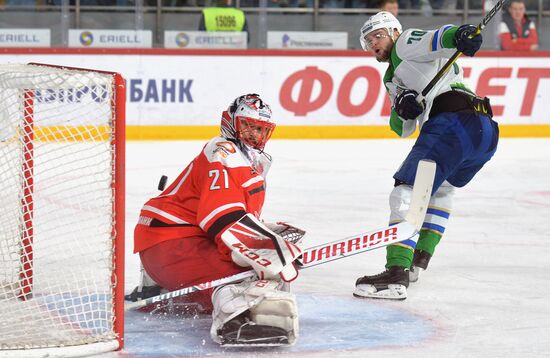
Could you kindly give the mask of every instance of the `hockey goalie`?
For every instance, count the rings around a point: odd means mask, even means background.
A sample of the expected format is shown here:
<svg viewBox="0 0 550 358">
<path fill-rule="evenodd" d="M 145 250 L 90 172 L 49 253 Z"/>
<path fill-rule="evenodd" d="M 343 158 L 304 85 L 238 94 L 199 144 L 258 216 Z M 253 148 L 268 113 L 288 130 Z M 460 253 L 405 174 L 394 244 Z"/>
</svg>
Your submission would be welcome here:
<svg viewBox="0 0 550 358">
<path fill-rule="evenodd" d="M 213 340 L 223 345 L 248 345 L 267 346 L 292 345 L 298 337 L 298 316 L 295 296 L 289 290 L 289 284 L 298 274 L 293 262 L 301 255 L 299 243 L 304 231 L 286 223 L 268 224 L 259 219 L 264 201 L 266 176 L 271 164 L 271 157 L 263 150 L 275 127 L 270 107 L 256 93 L 239 96 L 221 115 L 221 136 L 213 138 L 203 147 L 202 151 L 160 195 L 147 201 L 143 207 L 134 234 L 134 251 L 139 254 L 145 273 L 143 283 L 125 298 L 133 301 L 159 294 L 162 289 L 170 291 L 218 279 L 253 269 L 257 275 L 251 279 L 194 293 L 187 298 L 204 308 L 212 310 L 213 321 L 210 334 Z"/>
</svg>

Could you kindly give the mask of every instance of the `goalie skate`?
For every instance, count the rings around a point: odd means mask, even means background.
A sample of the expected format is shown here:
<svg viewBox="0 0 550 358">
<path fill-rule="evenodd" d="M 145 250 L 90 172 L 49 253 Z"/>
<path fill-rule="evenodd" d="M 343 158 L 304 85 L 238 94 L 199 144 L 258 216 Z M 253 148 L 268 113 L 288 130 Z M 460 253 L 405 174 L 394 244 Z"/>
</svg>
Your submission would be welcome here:
<svg viewBox="0 0 550 358">
<path fill-rule="evenodd" d="M 409 275 L 408 271 L 400 267 L 392 267 L 387 270 L 379 274 L 371 276 L 366 276 L 359 278 L 356 282 L 356 289 L 353 295 L 359 298 L 373 298 L 384 299 L 403 300 L 407 298 L 407 289 L 409 282 Z"/>
<path fill-rule="evenodd" d="M 158 285 L 153 285 L 151 286 L 135 287 L 131 293 L 124 296 L 126 301 L 134 302 L 156 296 L 161 294 L 162 288 Z"/>
<path fill-rule="evenodd" d="M 243 346 L 266 347 L 290 345 L 289 336 L 289 332 L 281 328 L 272 326 L 257 324 L 250 320 L 249 319 L 246 313 L 237 317 L 224 325 L 224 327 L 217 332 L 221 338 L 221 346 Z"/>
</svg>

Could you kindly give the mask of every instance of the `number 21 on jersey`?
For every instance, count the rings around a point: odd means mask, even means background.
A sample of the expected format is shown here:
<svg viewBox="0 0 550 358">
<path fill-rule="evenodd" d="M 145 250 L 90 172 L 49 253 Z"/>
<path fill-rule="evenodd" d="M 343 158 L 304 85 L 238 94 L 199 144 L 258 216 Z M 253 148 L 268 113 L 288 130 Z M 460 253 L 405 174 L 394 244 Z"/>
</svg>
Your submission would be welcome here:
<svg viewBox="0 0 550 358">
<path fill-rule="evenodd" d="M 210 190 L 218 190 L 222 188 L 222 184 L 224 189 L 230 188 L 229 187 L 229 182 L 227 173 L 226 169 L 218 170 L 220 169 L 209 170 L 209 178 L 213 178 L 210 186 Z"/>
</svg>

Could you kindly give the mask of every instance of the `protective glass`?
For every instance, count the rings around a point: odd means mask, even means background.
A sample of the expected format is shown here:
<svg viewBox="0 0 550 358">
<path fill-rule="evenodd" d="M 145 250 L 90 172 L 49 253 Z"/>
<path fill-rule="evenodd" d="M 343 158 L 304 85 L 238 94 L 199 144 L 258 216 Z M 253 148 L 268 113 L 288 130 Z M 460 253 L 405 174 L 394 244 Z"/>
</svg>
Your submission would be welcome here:
<svg viewBox="0 0 550 358">
<path fill-rule="evenodd" d="M 240 116 L 236 118 L 238 127 L 239 139 L 250 147 L 260 150 L 264 149 L 265 145 L 270 138 L 276 125 L 274 123 L 252 118 Z"/>
<path fill-rule="evenodd" d="M 370 50 L 375 41 L 377 42 L 389 36 L 387 33 L 382 32 L 378 32 L 374 34 L 370 33 L 366 35 L 361 39 L 361 43 L 364 50 Z"/>
</svg>

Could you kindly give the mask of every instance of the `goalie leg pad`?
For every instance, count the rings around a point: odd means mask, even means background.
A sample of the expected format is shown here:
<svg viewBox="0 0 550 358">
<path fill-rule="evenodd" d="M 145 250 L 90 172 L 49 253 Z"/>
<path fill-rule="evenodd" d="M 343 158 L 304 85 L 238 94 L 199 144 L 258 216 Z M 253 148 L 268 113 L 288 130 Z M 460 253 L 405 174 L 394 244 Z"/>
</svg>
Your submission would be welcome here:
<svg viewBox="0 0 550 358">
<path fill-rule="evenodd" d="M 214 307 L 211 337 L 215 342 L 226 345 L 250 345 L 263 346 L 286 345 L 295 343 L 298 336 L 298 317 L 295 296 L 288 292 L 280 291 L 280 282 L 268 280 L 260 280 L 258 281 L 245 281 L 238 284 L 223 286 L 215 291 L 212 299 Z"/>
</svg>

